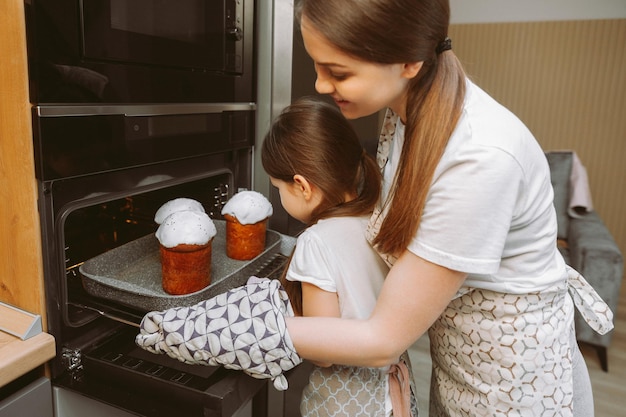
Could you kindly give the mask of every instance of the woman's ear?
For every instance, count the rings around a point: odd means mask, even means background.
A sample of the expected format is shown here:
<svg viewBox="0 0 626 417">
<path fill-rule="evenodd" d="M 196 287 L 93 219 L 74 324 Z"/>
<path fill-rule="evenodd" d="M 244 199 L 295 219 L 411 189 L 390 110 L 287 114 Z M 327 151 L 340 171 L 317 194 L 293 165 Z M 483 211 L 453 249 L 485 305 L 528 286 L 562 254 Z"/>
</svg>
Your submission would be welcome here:
<svg viewBox="0 0 626 417">
<path fill-rule="evenodd" d="M 405 63 L 403 69 L 402 74 L 404 78 L 410 79 L 414 78 L 419 72 L 423 65 L 423 61 L 421 61 L 417 62 Z"/>
<path fill-rule="evenodd" d="M 308 201 L 312 198 L 313 190 L 312 184 L 304 177 L 300 174 L 296 174 L 293 178 L 294 183 L 296 190 L 300 192 L 306 201 Z"/>
</svg>

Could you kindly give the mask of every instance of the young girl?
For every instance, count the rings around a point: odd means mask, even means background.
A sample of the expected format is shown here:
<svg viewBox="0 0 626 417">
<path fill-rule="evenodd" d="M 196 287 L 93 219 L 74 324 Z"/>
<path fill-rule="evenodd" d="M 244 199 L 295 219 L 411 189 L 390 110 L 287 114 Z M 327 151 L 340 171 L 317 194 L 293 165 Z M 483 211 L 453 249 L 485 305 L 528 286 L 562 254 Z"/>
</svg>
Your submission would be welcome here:
<svg viewBox="0 0 626 417">
<path fill-rule="evenodd" d="M 593 416 L 593 403 L 588 374 L 575 340 L 572 297 L 598 303 L 594 312 L 589 303 L 581 302 L 582 313 L 596 314 L 593 325 L 602 333 L 612 329 L 610 310 L 601 308 L 602 302 L 579 274 L 566 266 L 556 247 L 556 220 L 549 169 L 543 151 L 522 122 L 467 79 L 448 39 L 449 9 L 448 0 L 300 0 L 300 25 L 305 47 L 315 64 L 317 92 L 330 95 L 347 119 L 358 118 L 388 108 L 376 156 L 384 177 L 382 198 L 368 225 L 367 237 L 391 266 L 372 315 L 366 320 L 300 317 L 287 318 L 288 331 L 299 355 L 310 360 L 359 366 L 384 366 L 392 362 L 427 330 L 430 338 L 433 367 L 430 412 L 432 416 L 501 415 L 532 416 Z"/>
<path fill-rule="evenodd" d="M 189 307 L 179 307 L 147 313 L 142 322 L 135 343 L 150 352 L 167 355 L 189 364 L 218 365 L 243 371 L 257 378 L 272 378 L 277 389 L 287 389 L 287 381 L 281 373 L 301 363 L 286 332 L 285 316 L 323 316 L 359 320 L 366 320 L 372 312 L 389 268 L 365 238 L 365 229 L 381 192 L 381 174 L 374 159 L 366 154 L 351 126 L 336 107 L 318 99 L 302 98 L 285 109 L 272 125 L 262 146 L 262 163 L 274 186 L 278 188 L 282 204 L 289 214 L 309 227 L 299 236 L 282 283 L 287 291 L 289 301 L 277 282 L 252 277 L 248 284 Z M 301 416 L 372 416 L 417 417 L 417 403 L 412 384 L 410 361 L 406 352 L 399 352 L 395 359 L 379 367 L 337 366 L 326 360 L 317 361 L 301 400 Z"/>
<path fill-rule="evenodd" d="M 293 103 L 276 119 L 265 138 L 262 149 L 262 163 L 274 186 L 278 189 L 283 207 L 291 216 L 307 225 L 307 229 L 299 236 L 283 282 L 296 315 L 339 317 L 354 319 L 366 319 L 371 314 L 388 268 L 386 264 L 365 239 L 365 227 L 380 194 L 380 173 L 374 160 L 366 154 L 348 122 L 334 106 L 318 100 L 304 98 Z M 303 416 L 390 416 L 392 411 L 389 388 L 394 389 L 399 381 L 409 393 L 409 370 L 402 360 L 398 365 L 373 368 L 338 366 L 318 362 L 303 393 L 301 411 Z M 408 402 L 399 410 L 400 404 L 393 403 L 393 416 L 410 415 Z"/>
</svg>

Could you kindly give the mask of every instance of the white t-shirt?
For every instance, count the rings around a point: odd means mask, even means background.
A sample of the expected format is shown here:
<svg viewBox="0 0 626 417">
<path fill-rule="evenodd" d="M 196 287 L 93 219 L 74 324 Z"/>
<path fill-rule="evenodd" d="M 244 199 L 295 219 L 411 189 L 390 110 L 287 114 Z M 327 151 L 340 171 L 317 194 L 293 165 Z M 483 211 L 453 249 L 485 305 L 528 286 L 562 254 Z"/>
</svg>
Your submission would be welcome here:
<svg viewBox="0 0 626 417">
<path fill-rule="evenodd" d="M 553 191 L 550 181 L 550 173 L 545 154 L 530 132 L 518 118 L 468 80 L 466 99 L 461 117 L 436 169 L 417 234 L 409 244 L 408 250 L 424 259 L 451 269 L 468 273 L 464 286 L 509 293 L 525 293 L 544 289 L 567 278 L 564 262 L 556 247 L 557 222 L 553 204 Z M 388 181 L 395 175 L 403 140 L 404 128 L 399 120 L 384 172 L 385 190 L 389 189 Z"/>
<path fill-rule="evenodd" d="M 384 262 L 367 241 L 364 233 L 369 217 L 338 217 L 321 220 L 316 224 L 306 229 L 298 238 L 292 259 L 286 276 L 287 280 L 306 282 L 314 285 L 326 291 L 338 293 L 341 318 L 365 319 L 369 317 L 374 307 L 388 269 Z"/>
<path fill-rule="evenodd" d="M 369 220 L 369 216 L 364 217 L 340 217 L 324 219 L 309 227 L 298 237 L 294 251 L 286 276 L 288 280 L 306 282 L 327 291 L 337 293 L 341 318 L 366 319 L 371 315 L 385 278 L 389 269 L 386 264 L 365 238 L 365 230 Z M 391 415 L 392 407 L 388 385 L 387 367 L 379 369 L 379 375 L 361 368 L 340 366 L 339 368 L 325 368 L 320 371 L 335 383 L 343 378 L 357 379 L 371 389 L 384 389 L 384 406 L 386 416 Z M 324 401 L 330 402 L 337 401 L 334 406 L 350 400 L 351 396 L 339 395 L 337 386 L 333 384 L 329 389 L 336 398 L 325 397 Z M 310 391 L 320 388 L 310 382 L 303 395 L 303 402 L 309 397 Z M 334 372 L 334 377 L 328 376 Z M 375 397 L 376 393 L 370 392 Z"/>
</svg>

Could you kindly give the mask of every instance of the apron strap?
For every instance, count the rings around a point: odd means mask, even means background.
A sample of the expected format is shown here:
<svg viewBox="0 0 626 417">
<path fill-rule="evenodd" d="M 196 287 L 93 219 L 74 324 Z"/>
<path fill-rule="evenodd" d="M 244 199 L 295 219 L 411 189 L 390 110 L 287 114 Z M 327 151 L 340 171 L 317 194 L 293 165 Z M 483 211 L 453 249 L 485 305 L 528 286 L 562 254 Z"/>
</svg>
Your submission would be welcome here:
<svg viewBox="0 0 626 417">
<path fill-rule="evenodd" d="M 613 313 L 610 308 L 580 273 L 567 265 L 568 279 L 568 290 L 574 302 L 574 304 L 584 319 L 593 330 L 602 335 L 606 334 L 614 328 L 613 319 Z"/>
</svg>

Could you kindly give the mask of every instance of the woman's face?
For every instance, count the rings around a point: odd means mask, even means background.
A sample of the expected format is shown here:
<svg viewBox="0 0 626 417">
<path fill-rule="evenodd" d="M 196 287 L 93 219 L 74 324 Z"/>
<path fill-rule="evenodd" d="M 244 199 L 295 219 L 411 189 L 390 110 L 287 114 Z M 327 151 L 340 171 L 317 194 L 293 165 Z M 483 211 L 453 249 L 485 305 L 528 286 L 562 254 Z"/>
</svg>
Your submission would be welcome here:
<svg viewBox="0 0 626 417">
<path fill-rule="evenodd" d="M 406 64 L 378 64 L 357 59 L 339 50 L 314 28 L 303 15 L 301 23 L 301 30 L 304 43 L 307 52 L 313 60 L 317 76 L 315 87 L 318 93 L 330 95 L 339 107 L 344 116 L 349 119 L 354 119 L 370 115 L 388 106 L 406 120 L 406 93 L 409 80 L 416 75 L 422 63 Z M 414 65 L 420 66 L 415 70 Z"/>
</svg>

